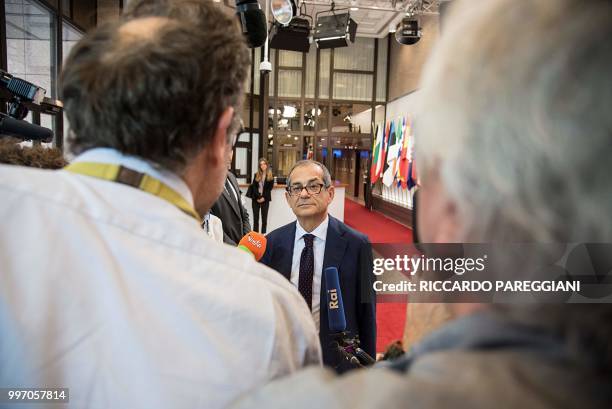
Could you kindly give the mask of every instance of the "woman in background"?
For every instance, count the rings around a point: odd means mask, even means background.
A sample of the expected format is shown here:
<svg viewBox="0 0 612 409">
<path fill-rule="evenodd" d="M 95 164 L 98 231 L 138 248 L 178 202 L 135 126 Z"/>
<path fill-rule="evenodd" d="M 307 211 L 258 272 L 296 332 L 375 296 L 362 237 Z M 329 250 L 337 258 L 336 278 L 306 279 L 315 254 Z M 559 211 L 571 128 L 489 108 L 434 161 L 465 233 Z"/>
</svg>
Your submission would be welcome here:
<svg viewBox="0 0 612 409">
<path fill-rule="evenodd" d="M 271 193 L 274 183 L 273 174 L 268 162 L 265 158 L 259 159 L 259 165 L 257 173 L 253 176 L 253 180 L 246 195 L 252 199 L 253 221 L 253 229 L 259 233 L 259 216 L 260 208 L 262 217 L 261 224 L 261 233 L 266 233 L 269 204 L 271 200 Z"/>
</svg>

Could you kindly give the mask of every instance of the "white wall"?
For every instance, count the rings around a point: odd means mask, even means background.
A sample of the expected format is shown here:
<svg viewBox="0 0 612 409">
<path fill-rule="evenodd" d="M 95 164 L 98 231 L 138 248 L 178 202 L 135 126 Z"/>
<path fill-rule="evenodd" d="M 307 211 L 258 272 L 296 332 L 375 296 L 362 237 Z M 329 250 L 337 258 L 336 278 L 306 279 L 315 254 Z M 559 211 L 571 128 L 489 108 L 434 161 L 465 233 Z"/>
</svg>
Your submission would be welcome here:
<svg viewBox="0 0 612 409">
<path fill-rule="evenodd" d="M 357 114 L 352 115 L 353 129 L 361 129 L 362 133 L 369 133 L 371 128 L 371 123 L 372 117 L 371 108 Z"/>
<path fill-rule="evenodd" d="M 418 103 L 418 91 L 416 91 L 399 98 L 392 101 L 387 104 L 387 119 L 397 119 L 397 117 L 409 114 L 413 116 L 417 113 Z"/>
</svg>

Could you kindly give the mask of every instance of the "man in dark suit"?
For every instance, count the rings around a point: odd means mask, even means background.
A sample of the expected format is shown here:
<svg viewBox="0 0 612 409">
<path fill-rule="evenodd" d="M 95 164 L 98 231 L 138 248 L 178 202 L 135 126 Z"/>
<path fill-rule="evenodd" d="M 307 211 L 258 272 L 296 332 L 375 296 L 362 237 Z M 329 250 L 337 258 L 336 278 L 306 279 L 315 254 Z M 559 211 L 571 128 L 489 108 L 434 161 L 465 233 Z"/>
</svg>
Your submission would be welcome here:
<svg viewBox="0 0 612 409">
<path fill-rule="evenodd" d="M 223 192 L 219 198 L 211 208 L 210 213 L 221 219 L 223 231 L 223 241 L 228 244 L 236 245 L 244 235 L 251 231 L 248 213 L 242 203 L 241 192 L 236 178 L 232 172 L 228 170 Z M 229 154 L 228 167 L 230 166 L 233 152 Z"/>
<path fill-rule="evenodd" d="M 298 220 L 275 230 L 267 235 L 267 249 L 262 262 L 281 273 L 297 287 L 312 312 L 314 321 L 318 328 L 323 352 L 323 362 L 341 372 L 349 368 L 345 364 L 339 365 L 341 361 L 336 352 L 330 346 L 331 339 L 326 304 L 326 285 L 322 279 L 322 271 L 328 267 L 338 267 L 340 283 L 346 318 L 347 328 L 351 336 L 359 335 L 363 350 L 375 357 L 376 330 L 375 293 L 373 287 L 373 266 L 371 246 L 366 236 L 352 229 L 328 214 L 328 207 L 334 196 L 334 187 L 331 183 L 331 176 L 325 166 L 318 162 L 310 160 L 297 162 L 290 172 L 287 181 L 286 199 Z"/>
</svg>

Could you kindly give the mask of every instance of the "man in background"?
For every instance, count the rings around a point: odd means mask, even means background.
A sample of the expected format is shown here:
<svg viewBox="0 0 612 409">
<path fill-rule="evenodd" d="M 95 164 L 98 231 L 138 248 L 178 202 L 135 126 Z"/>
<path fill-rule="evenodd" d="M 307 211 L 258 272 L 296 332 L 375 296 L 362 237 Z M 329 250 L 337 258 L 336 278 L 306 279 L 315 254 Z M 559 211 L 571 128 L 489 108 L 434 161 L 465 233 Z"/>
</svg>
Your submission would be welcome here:
<svg viewBox="0 0 612 409">
<path fill-rule="evenodd" d="M 457 5 L 424 72 L 419 98 L 420 114 L 417 118 L 416 151 L 421 179 L 418 220 L 422 243 L 598 243 L 609 248 L 612 238 L 612 195 L 610 150 L 612 133 L 612 52 L 612 1 L 551 0 L 496 0 L 477 2 L 465 0 Z M 322 369 L 308 370 L 265 387 L 235 407 L 298 408 L 526 408 L 612 408 L 612 306 L 609 302 L 609 263 L 594 286 L 571 296 L 578 301 L 594 304 L 451 304 L 456 319 L 418 343 L 390 369 L 359 370 L 338 378 Z M 610 262 L 608 251 L 598 268 Z M 507 267 L 518 265 L 521 257 L 515 257 Z M 575 274 L 589 274 L 588 268 Z"/>
<path fill-rule="evenodd" d="M 251 231 L 248 213 L 242 202 L 242 193 L 235 175 L 230 170 L 233 154 L 233 150 L 228 154 L 227 165 L 227 174 L 223 190 L 219 198 L 212 206 L 210 213 L 220 219 L 222 223 L 223 235 L 223 240 L 226 244 L 237 245 L 240 241 L 242 237 Z"/>
<path fill-rule="evenodd" d="M 267 247 L 262 262 L 279 272 L 295 286 L 303 296 L 317 326 L 323 350 L 323 360 L 326 365 L 336 368 L 339 373 L 352 368 L 338 356 L 337 350 L 330 345 L 334 341 L 329 327 L 326 297 L 326 284 L 323 279 L 323 270 L 328 267 L 336 267 L 338 271 L 346 321 L 346 330 L 352 336 L 358 336 L 363 350 L 375 358 L 376 336 L 376 312 L 375 295 L 372 284 L 373 280 L 372 250 L 367 236 L 352 229 L 329 214 L 328 208 L 334 197 L 335 192 L 330 173 L 324 165 L 312 160 L 303 160 L 296 163 L 290 171 L 287 180 L 286 200 L 296 217 L 296 221 L 275 230 L 267 235 Z"/>
<path fill-rule="evenodd" d="M 51 172 L 14 166 L 0 166 L 0 258 L 2 265 L 0 288 L 0 387 L 69 388 L 69 403 L 62 407 L 85 408 L 221 408 L 245 391 L 321 359 L 315 326 L 297 291 L 289 283 L 245 253 L 203 237 L 200 222 L 220 194 L 227 174 L 227 155 L 233 144 L 250 61 L 245 42 L 233 19 L 210 1 L 180 0 L 157 1 L 135 0 L 130 5 L 144 13 L 91 30 L 70 52 L 61 77 L 61 95 L 71 128 L 71 145 L 78 155 L 65 170 Z"/>
</svg>

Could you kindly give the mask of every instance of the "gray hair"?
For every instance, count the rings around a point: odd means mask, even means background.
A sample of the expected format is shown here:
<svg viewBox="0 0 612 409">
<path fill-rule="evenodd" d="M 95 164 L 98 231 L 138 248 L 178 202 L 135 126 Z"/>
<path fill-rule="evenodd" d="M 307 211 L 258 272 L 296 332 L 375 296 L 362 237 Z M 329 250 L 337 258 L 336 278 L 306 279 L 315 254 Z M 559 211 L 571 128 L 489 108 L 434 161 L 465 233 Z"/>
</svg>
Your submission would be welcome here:
<svg viewBox="0 0 612 409">
<path fill-rule="evenodd" d="M 612 54 L 609 49 L 612 39 L 612 3 L 603 1 L 585 2 L 578 0 L 494 0 L 485 2 L 464 1 L 457 4 L 424 72 L 419 101 L 422 110 L 417 117 L 416 157 L 423 184 L 436 171 L 449 195 L 455 201 L 464 227 L 460 233 L 464 241 L 528 241 L 551 242 L 612 240 L 612 184 L 610 180 L 612 173 L 612 114 Z"/>
<path fill-rule="evenodd" d="M 321 168 L 323 172 L 323 182 L 326 188 L 331 186 L 331 175 L 329 171 L 326 166 L 319 162 L 314 160 L 300 160 L 293 165 L 288 174 L 286 185 L 289 186 L 291 185 L 291 175 L 294 170 L 299 167 L 310 165 L 315 165 Z"/>
</svg>

